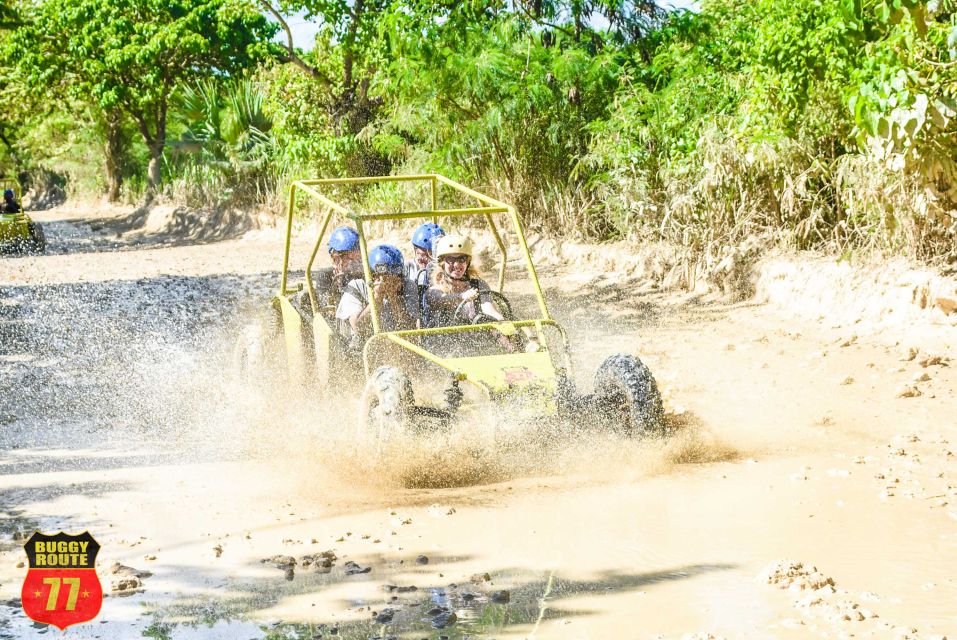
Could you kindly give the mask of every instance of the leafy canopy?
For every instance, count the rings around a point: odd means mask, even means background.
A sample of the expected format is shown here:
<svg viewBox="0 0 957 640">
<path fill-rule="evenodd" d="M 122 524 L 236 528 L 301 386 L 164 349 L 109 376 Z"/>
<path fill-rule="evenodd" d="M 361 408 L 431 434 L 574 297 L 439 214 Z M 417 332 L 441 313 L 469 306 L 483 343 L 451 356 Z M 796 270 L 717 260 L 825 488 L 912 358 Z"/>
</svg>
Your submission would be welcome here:
<svg viewBox="0 0 957 640">
<path fill-rule="evenodd" d="M 45 87 L 65 83 L 75 95 L 84 96 L 105 110 L 120 107 L 135 119 L 148 142 L 163 138 L 168 101 L 174 87 L 183 82 L 232 72 L 250 67 L 267 52 L 275 27 L 258 12 L 243 3 L 232 0 L 49 0 L 29 7 L 28 24 L 14 33 L 11 39 L 11 52 L 20 72 L 33 87 Z"/>
</svg>

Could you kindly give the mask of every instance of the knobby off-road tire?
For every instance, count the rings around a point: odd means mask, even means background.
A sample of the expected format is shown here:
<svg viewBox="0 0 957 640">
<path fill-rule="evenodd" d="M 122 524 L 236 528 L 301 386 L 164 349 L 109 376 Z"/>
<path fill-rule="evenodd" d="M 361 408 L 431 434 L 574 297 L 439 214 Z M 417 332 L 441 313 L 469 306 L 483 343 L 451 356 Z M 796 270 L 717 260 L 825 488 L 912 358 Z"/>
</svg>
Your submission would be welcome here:
<svg viewBox="0 0 957 640">
<path fill-rule="evenodd" d="M 41 226 L 35 223 L 31 222 L 28 225 L 29 239 L 27 249 L 28 251 L 38 253 L 43 253 L 46 247 L 45 236 Z"/>
<path fill-rule="evenodd" d="M 604 418 L 609 421 L 613 429 L 630 436 L 663 436 L 667 433 L 661 396 L 653 376 L 649 369 L 636 357 L 623 354 L 615 354 L 605 360 L 596 372 L 594 397 L 598 409 Z"/>
<path fill-rule="evenodd" d="M 414 414 L 414 396 L 411 381 L 401 370 L 390 366 L 383 366 L 375 370 L 367 381 L 362 400 L 357 441 L 360 446 L 370 446 L 380 453 L 385 449 L 392 438 L 407 432 Z"/>
</svg>

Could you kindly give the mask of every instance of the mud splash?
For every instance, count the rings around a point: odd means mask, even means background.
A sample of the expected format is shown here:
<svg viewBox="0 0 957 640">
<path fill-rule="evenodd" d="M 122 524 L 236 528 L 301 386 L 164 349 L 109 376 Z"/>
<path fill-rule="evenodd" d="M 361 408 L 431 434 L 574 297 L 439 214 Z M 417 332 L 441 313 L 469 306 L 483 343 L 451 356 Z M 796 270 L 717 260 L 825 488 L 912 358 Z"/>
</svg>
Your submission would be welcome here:
<svg viewBox="0 0 957 640">
<path fill-rule="evenodd" d="M 736 460 L 740 452 L 685 415 L 672 418 L 682 428 L 668 439 L 644 439 L 627 437 L 605 431 L 571 430 L 568 425 L 524 426 L 491 421 L 476 425 L 459 425 L 446 432 L 434 432 L 393 439 L 382 453 L 358 447 L 352 429 L 357 412 L 319 419 L 305 407 L 297 409 L 297 418 L 283 418 L 281 431 L 267 427 L 265 421 L 246 424 L 246 452 L 276 464 L 323 487 L 335 486 L 386 492 L 396 489 L 440 489 L 494 484 L 525 477 L 558 476 L 568 482 L 591 483 L 632 481 L 672 472 L 675 466 Z"/>
<path fill-rule="evenodd" d="M 462 412 L 450 428 L 422 422 L 414 434 L 395 434 L 383 451 L 359 439 L 359 390 L 351 387 L 324 393 L 312 388 L 293 388 L 281 383 L 281 372 L 273 372 L 244 381 L 227 376 L 216 381 L 235 399 L 227 414 L 213 421 L 234 423 L 234 436 L 227 445 L 244 455 L 275 464 L 299 477 L 308 477 L 313 484 L 386 492 L 396 489 L 441 489 L 493 484 L 522 477 L 557 476 L 575 477 L 578 482 L 619 482 L 668 473 L 676 466 L 734 460 L 739 454 L 735 447 L 718 438 L 693 412 L 680 409 L 666 415 L 669 437 L 661 439 L 626 436 L 613 431 L 606 425 L 561 422 L 550 419 L 518 420 L 508 406 L 479 405 Z M 578 364 L 581 371 L 595 371 L 599 360 L 597 352 Z"/>
<path fill-rule="evenodd" d="M 571 425 L 519 426 L 502 413 L 490 413 L 450 430 L 402 440 L 382 456 L 358 449 L 354 437 L 358 408 L 353 399 L 323 400 L 311 390 L 289 388 L 272 380 L 257 386 L 240 380 L 232 369 L 233 339 L 248 316 L 241 310 L 268 285 L 262 278 L 203 278 L 164 277 L 130 282 L 4 288 L 2 292 L 5 325 L 2 368 L 11 385 L 32 390 L 29 404 L 5 393 L 0 406 L 8 426 L 3 435 L 6 449 L 69 444 L 78 426 L 102 446 L 115 448 L 162 442 L 165 455 L 197 460 L 251 458 L 269 460 L 321 482 L 370 489 L 458 487 L 494 483 L 522 476 L 576 475 L 619 480 L 666 472 L 669 465 L 733 459 L 733 449 L 717 441 L 688 414 L 670 416 L 680 436 L 672 441 L 642 441 Z"/>
</svg>

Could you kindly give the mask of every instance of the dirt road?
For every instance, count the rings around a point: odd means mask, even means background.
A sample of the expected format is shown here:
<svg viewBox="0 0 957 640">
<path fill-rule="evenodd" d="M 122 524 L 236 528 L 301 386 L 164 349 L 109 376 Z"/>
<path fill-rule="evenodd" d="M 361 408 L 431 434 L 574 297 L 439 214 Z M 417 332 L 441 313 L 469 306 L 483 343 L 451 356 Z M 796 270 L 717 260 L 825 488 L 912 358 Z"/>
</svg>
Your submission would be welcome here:
<svg viewBox="0 0 957 640">
<path fill-rule="evenodd" d="M 857 319 L 806 321 L 771 304 L 721 302 L 699 295 L 661 292 L 644 281 L 588 273 L 581 265 L 544 269 L 543 280 L 556 317 L 569 328 L 582 388 L 603 357 L 619 350 L 640 355 L 656 374 L 678 434 L 666 442 L 633 442 L 606 435 L 508 434 L 502 445 L 468 433 L 434 438 L 393 459 L 373 460 L 346 447 L 351 404 L 330 407 L 280 389 L 243 387 L 227 372 L 234 331 L 277 285 L 281 242 L 271 230 L 206 241 L 131 233 L 121 220 L 56 211 L 46 215 L 49 255 L 0 260 L 0 638 L 46 637 L 60 632 L 31 622 L 20 609 L 24 533 L 89 530 L 102 546 L 97 571 L 107 591 L 122 576 L 110 572 L 115 562 L 147 573 L 107 597 L 98 620 L 68 629 L 70 638 L 461 638 L 732 638 L 957 637 L 957 385 L 954 324 L 932 316 L 876 326 Z"/>
</svg>

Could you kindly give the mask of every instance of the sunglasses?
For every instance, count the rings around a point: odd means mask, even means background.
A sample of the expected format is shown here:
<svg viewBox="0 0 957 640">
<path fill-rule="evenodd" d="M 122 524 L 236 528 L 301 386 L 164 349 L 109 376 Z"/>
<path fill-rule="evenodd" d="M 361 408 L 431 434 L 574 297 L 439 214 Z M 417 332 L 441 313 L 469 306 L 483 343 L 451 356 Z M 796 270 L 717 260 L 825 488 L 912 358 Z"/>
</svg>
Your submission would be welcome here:
<svg viewBox="0 0 957 640">
<path fill-rule="evenodd" d="M 449 264 L 467 264 L 469 261 L 469 256 L 463 255 L 447 255 L 442 257 L 442 261 Z"/>
</svg>

